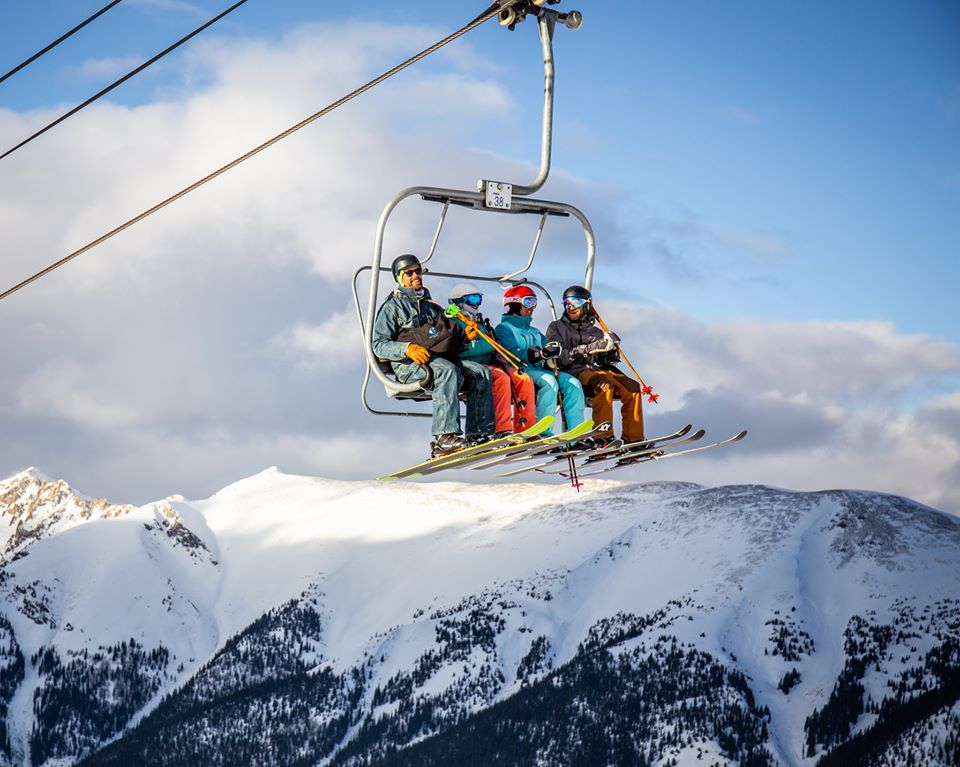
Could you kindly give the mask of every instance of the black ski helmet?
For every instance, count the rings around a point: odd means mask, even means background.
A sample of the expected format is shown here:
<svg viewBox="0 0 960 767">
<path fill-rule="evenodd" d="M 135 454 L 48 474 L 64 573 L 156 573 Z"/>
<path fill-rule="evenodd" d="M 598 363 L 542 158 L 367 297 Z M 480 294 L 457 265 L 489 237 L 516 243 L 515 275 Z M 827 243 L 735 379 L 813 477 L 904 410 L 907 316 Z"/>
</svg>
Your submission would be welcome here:
<svg viewBox="0 0 960 767">
<path fill-rule="evenodd" d="M 579 298 L 585 301 L 584 307 L 588 314 L 588 317 L 592 308 L 592 295 L 591 291 L 584 287 L 579 285 L 572 285 L 565 290 L 561 299 L 574 298 Z"/>
<path fill-rule="evenodd" d="M 392 263 L 392 272 L 395 279 L 399 282 L 400 280 L 400 272 L 411 266 L 419 266 L 422 264 L 416 255 L 407 253 L 409 254 L 403 254 L 395 258 Z"/>
</svg>

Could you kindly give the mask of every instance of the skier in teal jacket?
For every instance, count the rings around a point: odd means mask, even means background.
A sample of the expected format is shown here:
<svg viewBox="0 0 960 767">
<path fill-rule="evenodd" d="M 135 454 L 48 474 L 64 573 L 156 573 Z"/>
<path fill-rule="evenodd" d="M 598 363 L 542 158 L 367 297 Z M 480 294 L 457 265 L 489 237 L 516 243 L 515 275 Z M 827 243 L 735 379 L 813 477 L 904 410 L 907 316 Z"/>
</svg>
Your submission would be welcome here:
<svg viewBox="0 0 960 767">
<path fill-rule="evenodd" d="M 490 372 L 492 377 L 492 390 L 496 433 L 500 436 L 513 431 L 522 431 L 533 424 L 535 391 L 533 379 L 517 370 L 504 360 L 487 340 L 479 335 L 470 342 L 460 354 L 461 359 L 483 364 Z M 462 315 L 476 322 L 490 339 L 496 335 L 490 323 L 479 310 L 483 296 L 479 288 L 469 283 L 461 283 L 452 288 L 449 295 L 449 303 L 456 306 Z M 466 323 L 456 318 L 458 324 L 466 329 Z"/>
<path fill-rule="evenodd" d="M 561 400 L 566 430 L 572 428 L 584 421 L 585 401 L 582 387 L 578 379 L 566 373 L 547 369 L 548 361 L 553 362 L 560 353 L 560 347 L 557 343 L 550 344 L 542 332 L 532 325 L 532 315 L 537 304 L 536 293 L 527 285 L 516 285 L 504 292 L 503 304 L 508 309 L 495 329 L 496 340 L 510 352 L 526 362 L 524 372 L 532 378 L 536 387 L 536 419 L 556 414 L 558 395 Z"/>
</svg>

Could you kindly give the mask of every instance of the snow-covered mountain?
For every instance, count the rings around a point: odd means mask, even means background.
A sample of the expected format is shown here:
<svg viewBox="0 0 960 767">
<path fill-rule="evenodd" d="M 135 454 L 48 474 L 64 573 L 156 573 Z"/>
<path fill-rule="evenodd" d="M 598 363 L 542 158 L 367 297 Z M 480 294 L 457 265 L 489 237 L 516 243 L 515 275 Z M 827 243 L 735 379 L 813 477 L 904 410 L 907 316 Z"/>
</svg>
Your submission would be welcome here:
<svg viewBox="0 0 960 767">
<path fill-rule="evenodd" d="M 565 486 L 345 482 L 287 475 L 271 469 L 196 502 L 174 497 L 138 508 L 92 500 L 31 470 L 0 481 L 2 567 L 0 571 L 0 765 L 258 764 L 309 765 L 815 764 L 958 764 L 960 751 L 960 520 L 905 499 L 860 491 L 793 492 L 761 486 L 704 487 L 682 483 L 590 482 L 578 495 Z"/>
</svg>

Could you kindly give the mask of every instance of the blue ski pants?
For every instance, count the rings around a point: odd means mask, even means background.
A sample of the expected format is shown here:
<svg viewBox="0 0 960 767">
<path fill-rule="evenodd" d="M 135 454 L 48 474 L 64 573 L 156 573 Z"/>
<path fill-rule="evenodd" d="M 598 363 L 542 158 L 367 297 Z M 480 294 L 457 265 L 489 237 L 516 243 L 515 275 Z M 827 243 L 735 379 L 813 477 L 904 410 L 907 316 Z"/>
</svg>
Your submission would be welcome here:
<svg viewBox="0 0 960 767">
<path fill-rule="evenodd" d="M 433 386 L 431 390 L 433 411 L 432 434 L 461 434 L 460 423 L 459 394 L 462 390 L 466 396 L 465 432 L 469 435 L 480 434 L 492 434 L 495 429 L 491 373 L 484 365 L 466 360 L 456 362 L 433 356 L 428 363 L 433 375 Z M 423 379 L 427 375 L 420 366 L 413 363 L 393 363 L 398 382 L 407 383 Z"/>
<path fill-rule="evenodd" d="M 563 409 L 567 429 L 573 428 L 584 421 L 585 413 L 585 401 L 582 387 L 578 379 L 564 372 L 559 372 L 558 377 L 550 370 L 528 366 L 523 371 L 533 378 L 536 389 L 536 416 L 538 420 L 548 415 L 556 415 L 558 400 L 558 393 L 562 395 Z M 557 432 L 564 431 L 559 419 L 555 424 Z M 544 437 L 553 434 L 554 429 L 544 432 Z"/>
</svg>

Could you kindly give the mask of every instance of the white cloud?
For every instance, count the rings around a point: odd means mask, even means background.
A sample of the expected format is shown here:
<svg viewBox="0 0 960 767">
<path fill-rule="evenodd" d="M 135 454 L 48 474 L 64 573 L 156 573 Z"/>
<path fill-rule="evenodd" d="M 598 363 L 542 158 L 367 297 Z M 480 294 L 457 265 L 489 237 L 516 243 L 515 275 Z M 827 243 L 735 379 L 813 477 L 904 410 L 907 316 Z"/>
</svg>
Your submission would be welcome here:
<svg viewBox="0 0 960 767">
<path fill-rule="evenodd" d="M 203 9 L 196 5 L 182 0 L 128 0 L 131 5 L 141 6 L 169 12 L 184 13 L 200 17 L 208 15 Z"/>
<path fill-rule="evenodd" d="M 144 62 L 147 57 L 133 56 L 126 57 L 111 57 L 88 59 L 82 62 L 75 72 L 84 79 L 109 82 L 124 75 Z"/>
<path fill-rule="evenodd" d="M 353 367 L 363 364 L 363 352 L 357 343 L 345 342 L 345 339 L 352 339 L 358 332 L 359 325 L 355 312 L 346 311 L 335 313 L 319 324 L 299 322 L 270 341 L 271 346 L 287 356 L 310 366 L 328 366 L 335 363 L 338 367 Z"/>
</svg>

